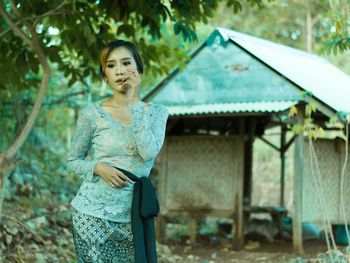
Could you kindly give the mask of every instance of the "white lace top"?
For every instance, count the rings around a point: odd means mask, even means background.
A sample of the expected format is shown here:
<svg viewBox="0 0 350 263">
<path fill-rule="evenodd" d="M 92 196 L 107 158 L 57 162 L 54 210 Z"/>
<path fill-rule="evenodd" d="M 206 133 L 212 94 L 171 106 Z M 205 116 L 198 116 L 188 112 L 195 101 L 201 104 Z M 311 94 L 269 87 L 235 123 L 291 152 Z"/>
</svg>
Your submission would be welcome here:
<svg viewBox="0 0 350 263">
<path fill-rule="evenodd" d="M 80 114 L 76 124 L 76 130 L 72 142 L 72 146 L 67 161 L 67 167 L 79 176 L 84 179 L 75 197 L 71 202 L 72 206 L 80 212 L 97 217 L 118 222 L 131 222 L 130 216 L 133 188 L 133 184 L 120 188 L 113 188 L 99 176 L 94 174 L 94 165 L 99 162 L 105 163 L 118 168 L 119 167 L 132 173 L 139 177 L 149 176 L 155 158 L 159 152 L 164 141 L 166 125 L 167 119 L 169 115 L 168 110 L 161 104 L 151 104 L 145 108 L 140 100 L 135 105 L 129 104 L 131 112 L 131 124 L 127 126 L 116 120 L 114 120 L 108 112 L 103 110 L 99 103 L 94 103 L 90 104 L 83 109 Z M 91 148 L 92 160 L 85 160 Z"/>
</svg>

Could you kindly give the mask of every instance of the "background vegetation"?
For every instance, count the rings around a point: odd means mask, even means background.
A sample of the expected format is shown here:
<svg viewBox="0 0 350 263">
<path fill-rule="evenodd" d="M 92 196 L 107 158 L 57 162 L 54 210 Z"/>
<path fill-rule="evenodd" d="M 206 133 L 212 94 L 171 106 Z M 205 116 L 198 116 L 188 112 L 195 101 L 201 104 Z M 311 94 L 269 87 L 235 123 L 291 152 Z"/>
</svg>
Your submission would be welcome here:
<svg viewBox="0 0 350 263">
<path fill-rule="evenodd" d="M 278 0 L 272 1 L 254 0 L 158 1 L 112 1 L 105 0 L 89 1 L 75 0 L 71 1 L 47 0 L 24 1 L 16 0 L 0 0 L 0 70 L 3 74 L 0 79 L 0 125 L 1 129 L 0 144 L 0 187 L 7 190 L 0 192 L 0 196 L 5 197 L 5 202 L 25 208 L 42 207 L 51 200 L 67 205 L 74 196 L 81 181 L 79 177 L 66 171 L 66 160 L 79 111 L 89 102 L 102 100 L 112 93 L 100 79 L 98 70 L 98 52 L 106 43 L 117 38 L 129 39 L 138 46 L 146 63 L 146 72 L 144 76 L 141 97 L 149 92 L 155 84 L 177 65 L 184 67 L 190 53 L 218 26 L 225 27 L 318 54 L 328 59 L 346 73 L 350 75 L 350 53 L 349 0 Z M 261 142 L 257 142 L 254 171 L 260 180 L 278 192 L 279 176 L 279 165 L 272 149 L 266 150 Z M 255 203 L 263 205 L 277 205 L 279 195 L 270 196 L 256 188 Z M 287 157 L 287 189 L 291 189 L 290 185 L 292 173 L 289 165 L 293 162 Z M 287 205 L 291 203 L 287 191 Z M 36 216 L 45 213 L 41 211 Z"/>
</svg>

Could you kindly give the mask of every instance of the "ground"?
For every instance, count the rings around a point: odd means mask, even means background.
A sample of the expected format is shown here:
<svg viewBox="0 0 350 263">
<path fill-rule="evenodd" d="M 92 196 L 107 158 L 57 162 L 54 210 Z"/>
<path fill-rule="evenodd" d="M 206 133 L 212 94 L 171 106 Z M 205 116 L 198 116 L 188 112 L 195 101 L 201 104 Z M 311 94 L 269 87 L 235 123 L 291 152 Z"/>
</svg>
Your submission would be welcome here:
<svg viewBox="0 0 350 263">
<path fill-rule="evenodd" d="M 39 263 L 62 262 L 72 263 L 76 262 L 72 237 L 71 232 L 71 209 L 70 205 L 55 202 L 54 200 L 48 200 L 42 203 L 38 203 L 32 206 L 22 200 L 21 202 L 16 202 L 6 201 L 4 205 L 3 217 L 0 226 L 0 262 L 8 263 L 12 262 L 17 263 L 28 262 Z M 164 242 L 158 244 L 159 263 L 182 262 L 189 262 L 202 263 L 209 262 L 222 263 L 239 262 L 243 263 L 260 262 L 272 263 L 277 262 L 285 262 L 289 263 L 298 258 L 297 254 L 293 253 L 291 242 L 278 242 L 272 243 L 247 241 L 244 249 L 239 252 L 232 250 L 232 239 L 221 237 L 217 237 L 215 233 L 208 234 L 198 235 L 196 244 L 192 246 L 188 245 L 188 236 L 181 235 L 174 238 L 170 236 Z M 327 249 L 325 244 L 321 242 L 307 242 L 305 245 L 304 259 L 316 257 L 320 253 L 325 253 Z M 306 262 L 323 262 L 321 261 L 303 261 Z"/>
<path fill-rule="evenodd" d="M 292 243 L 275 243 L 271 244 L 263 243 L 259 243 L 261 247 L 253 249 L 244 249 L 240 252 L 234 251 L 230 248 L 223 246 L 216 247 L 203 245 L 198 245 L 192 248 L 185 246 L 178 245 L 170 247 L 176 258 L 180 259 L 175 262 L 196 262 L 201 263 L 205 262 L 226 263 L 232 262 L 247 263 L 258 262 L 273 263 L 277 262 L 281 263 L 284 262 L 288 263 L 300 256 L 292 251 Z M 305 259 L 315 258 L 318 253 L 324 253 L 327 249 L 325 244 L 309 243 L 305 245 L 305 252 L 302 257 Z"/>
</svg>

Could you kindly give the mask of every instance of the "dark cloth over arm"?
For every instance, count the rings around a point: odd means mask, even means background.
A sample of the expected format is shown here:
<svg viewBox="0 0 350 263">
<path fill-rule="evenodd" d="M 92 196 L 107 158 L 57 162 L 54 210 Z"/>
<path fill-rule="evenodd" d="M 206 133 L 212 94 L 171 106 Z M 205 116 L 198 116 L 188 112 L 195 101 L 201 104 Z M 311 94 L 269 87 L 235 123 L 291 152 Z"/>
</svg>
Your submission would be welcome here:
<svg viewBox="0 0 350 263">
<path fill-rule="evenodd" d="M 159 204 L 154 187 L 149 178 L 145 177 L 140 178 L 129 172 L 120 168 L 114 167 L 121 171 L 133 181 L 135 182 L 134 186 L 131 213 L 131 226 L 134 237 L 135 257 L 135 263 L 157 263 L 157 261 L 155 231 L 154 217 L 158 215 L 159 211 Z"/>
</svg>

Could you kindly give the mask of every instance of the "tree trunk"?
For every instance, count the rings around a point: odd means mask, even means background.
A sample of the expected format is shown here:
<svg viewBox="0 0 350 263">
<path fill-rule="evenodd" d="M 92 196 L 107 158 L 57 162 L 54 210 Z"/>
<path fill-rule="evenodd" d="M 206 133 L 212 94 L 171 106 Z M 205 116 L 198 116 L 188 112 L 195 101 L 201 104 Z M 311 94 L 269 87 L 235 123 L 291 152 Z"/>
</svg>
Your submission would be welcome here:
<svg viewBox="0 0 350 263">
<path fill-rule="evenodd" d="M 311 53 L 312 51 L 312 29 L 313 25 L 312 18 L 311 9 L 311 5 L 310 0 L 306 0 L 306 37 L 306 51 Z"/>
<path fill-rule="evenodd" d="M 29 24 L 25 24 L 31 36 L 31 38 L 21 29 L 16 26 L 5 9 L 1 0 L 0 3 L 0 14 L 5 20 L 19 36 L 23 41 L 31 47 L 33 51 L 38 57 L 39 62 L 43 69 L 43 76 L 41 82 L 39 91 L 31 113 L 29 116 L 23 129 L 19 135 L 5 152 L 0 152 L 0 221 L 1 223 L 1 218 L 4 198 L 5 192 L 4 192 L 7 180 L 10 174 L 14 169 L 16 167 L 17 161 L 16 155 L 19 149 L 21 148 L 28 136 L 30 131 L 32 128 L 37 117 L 44 98 L 45 92 L 47 88 L 51 73 L 51 69 L 49 65 L 45 55 L 41 47 L 36 33 L 36 29 Z M 15 9 L 17 8 L 14 6 L 12 7 Z"/>
</svg>

